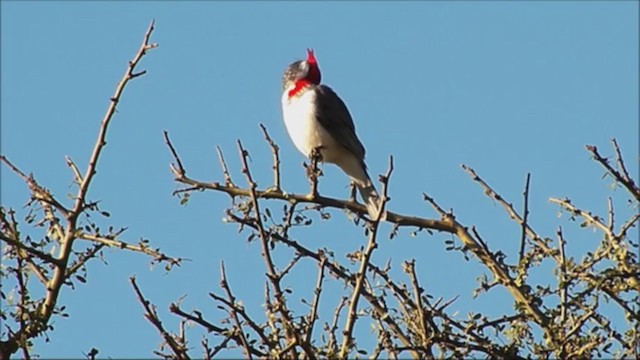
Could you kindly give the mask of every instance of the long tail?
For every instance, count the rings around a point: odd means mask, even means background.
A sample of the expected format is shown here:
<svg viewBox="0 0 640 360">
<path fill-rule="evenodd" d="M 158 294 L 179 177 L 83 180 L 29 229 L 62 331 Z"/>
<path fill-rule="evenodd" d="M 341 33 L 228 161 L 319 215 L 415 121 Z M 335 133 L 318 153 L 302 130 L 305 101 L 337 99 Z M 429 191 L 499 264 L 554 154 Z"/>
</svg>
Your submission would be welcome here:
<svg viewBox="0 0 640 360">
<path fill-rule="evenodd" d="M 351 154 L 351 156 L 345 156 L 339 159 L 340 160 L 337 164 L 351 179 L 356 185 L 367 209 L 369 216 L 373 219 L 377 216 L 378 210 L 381 203 L 380 197 L 373 184 L 369 176 L 363 159 L 360 159 Z M 380 219 L 384 219 L 384 216 Z"/>
<path fill-rule="evenodd" d="M 380 198 L 375 188 L 369 179 L 368 184 L 362 185 L 357 182 L 356 183 L 357 186 L 364 203 L 367 207 L 368 213 L 371 219 L 375 219 L 379 210 L 381 203 Z"/>
</svg>

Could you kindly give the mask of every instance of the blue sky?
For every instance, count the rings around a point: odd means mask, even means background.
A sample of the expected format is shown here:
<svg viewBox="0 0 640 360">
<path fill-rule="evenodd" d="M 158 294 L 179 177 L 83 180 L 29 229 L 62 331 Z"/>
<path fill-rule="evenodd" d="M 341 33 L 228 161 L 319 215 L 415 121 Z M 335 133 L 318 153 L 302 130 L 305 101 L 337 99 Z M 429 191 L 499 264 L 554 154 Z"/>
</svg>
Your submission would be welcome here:
<svg viewBox="0 0 640 360">
<path fill-rule="evenodd" d="M 559 224 L 566 229 L 571 250 L 577 254 L 596 245 L 598 237 L 557 216 L 558 209 L 546 199 L 567 196 L 576 204 L 605 215 L 607 195 L 613 197 L 620 218 L 631 213 L 620 190 L 614 191 L 583 147 L 596 144 L 603 154 L 611 155 L 610 138 L 618 139 L 632 174 L 638 174 L 638 2 L 295 2 L 1 2 L 1 131 L 2 153 L 61 197 L 70 191 L 72 177 L 63 159 L 67 154 L 84 168 L 94 143 L 100 120 L 129 59 L 133 56 L 151 19 L 157 20 L 152 40 L 161 45 L 146 56 L 141 66 L 149 72 L 129 85 L 119 106 L 90 195 L 112 214 L 109 223 L 129 227 L 123 239 L 148 238 L 168 253 L 193 260 L 166 275 L 160 268 L 150 270 L 144 256 L 107 250 L 108 265 L 91 264 L 88 284 L 63 291 L 62 300 L 70 311 L 69 319 L 56 319 L 50 342 L 37 341 L 35 351 L 44 357 L 76 357 L 96 346 L 105 357 L 147 357 L 161 340 L 144 317 L 127 280 L 135 274 L 145 294 L 158 305 L 163 320 L 170 326 L 177 324 L 166 308 L 183 295 L 186 309 L 198 307 L 213 320 L 220 317 L 206 293 L 218 290 L 219 262 L 224 259 L 235 294 L 259 315 L 263 291 L 263 265 L 257 243 L 247 244 L 234 226 L 221 223 L 228 198 L 221 193 L 197 193 L 186 207 L 170 194 L 177 188 L 168 169 L 171 158 L 164 145 L 161 131 L 168 130 L 191 177 L 209 181 L 222 180 L 215 155 L 216 144 L 224 150 L 236 182 L 242 183 L 235 142 L 239 138 L 251 153 L 253 172 L 262 188 L 270 185 L 271 156 L 257 124 L 264 123 L 282 150 L 283 187 L 290 192 L 307 192 L 301 156 L 288 139 L 280 113 L 280 76 L 287 64 L 304 56 L 306 47 L 314 48 L 325 81 L 345 100 L 355 120 L 357 132 L 367 150 L 367 162 L 372 174 L 385 173 L 389 154 L 396 158 L 389 209 L 401 213 L 432 217 L 437 216 L 420 198 L 425 191 L 447 208 L 453 208 L 462 224 L 475 224 L 493 249 L 503 248 L 511 260 L 517 257 L 519 230 L 459 167 L 463 163 L 471 166 L 518 209 L 526 172 L 532 172 L 531 222 L 539 232 L 551 237 Z M 447 235 L 409 237 L 404 230 L 399 238 L 383 241 L 373 260 L 382 265 L 391 257 L 399 278 L 401 261 L 416 257 L 419 274 L 429 292 L 447 298 L 462 296 L 451 308 L 462 313 L 480 309 L 495 315 L 513 310 L 510 300 L 501 289 L 471 302 L 470 291 L 483 268 L 443 249 Z M 312 248 L 329 247 L 346 254 L 364 243 L 361 231 L 336 210 L 331 223 L 293 234 Z M 20 208 L 27 199 L 26 187 L 4 167 L 0 168 L 2 205 Z M 337 168 L 326 166 L 320 189 L 323 194 L 345 198 L 347 179 Z M 316 269 L 307 265 L 290 283 L 303 289 L 297 296 L 309 296 L 308 279 Z"/>
</svg>

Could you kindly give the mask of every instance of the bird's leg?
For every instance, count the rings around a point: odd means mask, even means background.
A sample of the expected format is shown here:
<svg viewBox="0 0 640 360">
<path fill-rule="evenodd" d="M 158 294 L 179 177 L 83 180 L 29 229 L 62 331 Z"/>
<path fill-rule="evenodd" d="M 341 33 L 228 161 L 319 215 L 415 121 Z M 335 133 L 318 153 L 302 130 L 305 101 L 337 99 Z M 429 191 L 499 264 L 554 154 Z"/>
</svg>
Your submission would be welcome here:
<svg viewBox="0 0 640 360">
<path fill-rule="evenodd" d="M 318 162 L 322 160 L 320 149 L 322 147 L 315 147 L 312 151 L 309 157 L 310 159 L 310 165 L 305 165 L 307 172 L 307 176 L 309 180 L 311 190 L 310 195 L 315 198 L 318 194 L 318 178 L 323 175 L 321 171 L 318 167 Z"/>
<path fill-rule="evenodd" d="M 350 181 L 350 186 L 349 184 L 350 190 L 349 202 L 356 202 L 356 191 L 357 187 L 355 182 L 354 181 Z"/>
</svg>

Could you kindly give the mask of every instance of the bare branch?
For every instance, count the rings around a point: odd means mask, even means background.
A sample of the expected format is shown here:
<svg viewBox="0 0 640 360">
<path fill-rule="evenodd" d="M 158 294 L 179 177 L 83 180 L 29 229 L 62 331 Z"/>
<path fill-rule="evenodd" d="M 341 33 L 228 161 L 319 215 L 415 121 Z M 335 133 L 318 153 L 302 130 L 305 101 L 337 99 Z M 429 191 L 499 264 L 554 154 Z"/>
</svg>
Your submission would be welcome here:
<svg viewBox="0 0 640 360">
<path fill-rule="evenodd" d="M 176 176 L 184 176 L 186 175 L 186 171 L 182 164 L 182 163 L 178 155 L 169 138 L 168 132 L 164 129 L 163 134 L 166 145 L 168 146 L 174 159 L 176 162 L 178 167 L 176 171 L 172 164 L 172 168 Z"/>
<path fill-rule="evenodd" d="M 169 347 L 170 347 L 177 359 L 189 359 L 186 348 L 184 343 L 179 343 L 174 336 L 170 335 L 164 328 L 159 318 L 155 309 L 155 305 L 151 304 L 142 294 L 136 282 L 135 277 L 131 276 L 130 280 L 138 299 L 145 311 L 145 318 L 151 322 L 158 331 Z"/>
<path fill-rule="evenodd" d="M 74 180 L 79 186 L 83 181 L 83 177 L 80 171 L 76 165 L 73 161 L 69 156 L 65 156 L 66 163 L 67 165 L 72 171 L 74 175 Z"/>
<path fill-rule="evenodd" d="M 0 232 L 0 239 L 10 245 L 14 246 L 31 254 L 39 258 L 48 263 L 55 264 L 60 264 L 59 260 L 48 254 L 44 253 L 41 251 L 26 245 L 19 240 L 14 238 L 7 234 Z"/>
<path fill-rule="evenodd" d="M 221 262 L 221 277 L 220 284 L 227 294 L 230 306 L 230 310 L 231 316 L 235 323 L 245 352 L 245 356 L 252 360 L 250 347 L 248 343 L 243 330 L 242 325 L 238 317 L 236 310 L 236 303 L 235 298 L 232 293 L 227 281 L 225 269 L 224 262 Z"/>
<path fill-rule="evenodd" d="M 332 323 L 328 330 L 329 334 L 328 347 L 330 349 L 335 349 L 337 343 L 336 339 L 336 335 L 335 333 L 338 328 L 339 317 L 342 310 L 348 302 L 348 297 L 342 297 L 339 303 L 336 307 L 334 311 Z"/>
<path fill-rule="evenodd" d="M 558 227 L 557 234 L 560 252 L 561 261 L 560 266 L 560 270 L 558 276 L 558 286 L 560 290 L 559 294 L 560 298 L 560 322 L 562 331 L 566 331 L 567 309 L 567 303 L 568 297 L 567 292 L 568 284 L 566 279 L 567 273 L 566 265 L 565 246 L 565 242 L 562 231 L 562 227 Z M 559 355 L 560 358 L 566 356 L 565 347 L 566 342 L 561 342 L 561 352 Z"/>
<path fill-rule="evenodd" d="M 612 246 L 623 254 L 627 252 L 627 250 L 619 240 L 611 231 L 609 227 L 602 222 L 600 216 L 593 215 L 589 212 L 576 207 L 567 199 L 563 200 L 562 199 L 550 198 L 549 201 L 558 205 L 570 212 L 585 219 L 588 223 L 601 230 Z M 631 274 L 629 281 L 630 285 L 640 292 L 640 282 L 638 279 L 637 272 L 635 264 L 629 264 L 627 257 L 622 254 L 615 259 L 624 272 Z"/>
<path fill-rule="evenodd" d="M 525 246 L 528 223 L 527 223 L 529 212 L 528 206 L 529 196 L 529 189 L 531 173 L 527 173 L 524 192 L 523 193 L 523 203 L 524 201 L 523 210 L 523 220 L 521 225 L 522 227 L 520 243 L 519 262 L 521 262 L 524 256 L 525 250 Z"/>
<path fill-rule="evenodd" d="M 238 147 L 242 164 L 242 172 L 245 176 L 248 184 L 255 215 L 253 222 L 258 231 L 262 249 L 262 255 L 264 259 L 267 270 L 267 277 L 273 286 L 276 303 L 276 307 L 287 323 L 293 325 L 286 303 L 286 299 L 281 288 L 280 281 L 272 259 L 271 252 L 269 245 L 269 236 L 264 228 L 256 191 L 257 184 L 253 180 L 247 161 L 248 153 L 243 147 L 241 142 L 238 139 Z M 301 335 L 294 329 L 286 326 L 285 331 L 289 340 L 295 339 L 295 342 L 302 347 L 306 355 L 311 359 L 315 359 L 315 355 L 307 343 L 303 342 L 300 338 Z M 295 348 L 292 348 L 293 355 L 296 356 Z"/>
<path fill-rule="evenodd" d="M 352 345 L 353 339 L 352 333 L 357 317 L 357 313 L 358 301 L 361 296 L 366 276 L 366 273 L 372 253 L 377 247 L 376 239 L 379 221 L 384 211 L 386 204 L 389 200 L 388 195 L 388 189 L 389 179 L 393 169 L 393 157 L 390 157 L 388 170 L 386 174 L 382 179 L 383 186 L 380 206 L 370 229 L 368 241 L 365 251 L 361 254 L 359 271 L 356 275 L 356 281 L 352 293 L 347 314 L 347 319 L 343 333 L 343 339 L 339 355 L 339 359 L 348 357 L 349 351 Z"/>
<path fill-rule="evenodd" d="M 203 319 L 201 315 L 196 311 L 197 316 L 185 312 L 176 304 L 170 304 L 169 311 L 183 318 L 191 321 L 205 328 L 208 332 L 212 332 L 224 336 L 228 339 L 232 340 L 241 347 L 242 345 L 242 341 L 239 334 L 229 329 L 217 326 Z M 265 357 L 266 354 L 250 346 L 250 350 L 253 355 L 260 357 Z M 225 347 L 228 341 L 224 341 L 213 350 L 214 354 L 217 353 Z"/>
<path fill-rule="evenodd" d="M 413 260 L 404 262 L 403 266 L 410 277 L 411 283 L 413 289 L 415 305 L 419 319 L 417 321 L 420 327 L 419 330 L 421 346 L 424 346 L 427 351 L 427 356 L 433 359 L 433 355 L 431 351 L 431 346 L 429 343 L 428 333 L 429 329 L 424 311 L 424 307 L 422 301 L 422 296 L 423 290 L 418 281 L 417 275 L 415 271 L 415 260 Z"/>
<path fill-rule="evenodd" d="M 0 161 L 4 162 L 10 169 L 14 172 L 26 183 L 29 181 L 29 177 L 12 163 L 4 155 L 0 155 Z"/>
<path fill-rule="evenodd" d="M 510 203 L 509 203 L 494 190 L 482 179 L 481 179 L 473 169 L 463 164 L 462 167 L 464 171 L 468 173 L 468 175 L 484 189 L 486 195 L 490 197 L 500 204 L 505 210 L 511 219 L 520 224 L 522 228 L 530 239 L 543 250 L 545 254 L 552 256 L 557 262 L 558 260 L 557 251 L 549 247 L 543 240 L 520 216 Z"/>
<path fill-rule="evenodd" d="M 625 237 L 627 232 L 630 228 L 634 227 L 640 218 L 640 212 L 639 212 L 634 215 L 634 216 L 621 226 L 621 227 L 618 233 L 617 237 L 621 239 Z"/>
<path fill-rule="evenodd" d="M 318 277 L 314 291 L 314 295 L 312 304 L 311 309 L 311 313 L 307 317 L 307 326 L 306 337 L 305 341 L 311 344 L 313 331 L 315 323 L 318 318 L 317 314 L 320 298 L 322 292 L 324 275 L 324 271 L 327 261 L 325 257 L 323 257 L 319 265 Z"/>
<path fill-rule="evenodd" d="M 273 155 L 273 163 L 274 181 L 273 188 L 277 191 L 281 191 L 280 176 L 280 169 L 279 148 L 277 144 L 272 140 L 267 131 L 265 126 L 261 122 L 260 126 L 263 132 L 264 136 L 270 147 Z"/>
<path fill-rule="evenodd" d="M 109 124 L 116 111 L 117 105 L 128 82 L 143 73 L 134 74 L 136 67 L 147 51 L 158 46 L 157 44 L 149 44 L 149 40 L 154 28 L 154 21 L 152 21 L 146 32 L 142 43 L 137 53 L 130 62 L 124 76 L 119 83 L 112 98 L 106 113 L 102 121 L 98 136 L 86 171 L 81 182 L 73 208 L 72 213 L 77 217 L 83 206 L 88 189 L 93 177 L 97 172 L 97 164 L 100 155 L 106 143 L 106 136 Z"/>
<path fill-rule="evenodd" d="M 219 146 L 216 146 L 216 149 L 220 164 L 222 168 L 223 172 L 225 186 L 229 186 L 234 187 L 233 184 L 232 180 L 229 173 L 222 151 Z"/>
<path fill-rule="evenodd" d="M 635 198 L 638 201 L 640 201 L 640 189 L 635 183 L 632 178 L 629 177 L 621 157 L 619 149 L 615 140 L 613 140 L 614 146 L 617 156 L 617 160 L 622 173 L 613 168 L 609 163 L 609 161 L 607 158 L 603 158 L 599 153 L 596 146 L 591 145 L 587 145 L 586 148 L 593 156 L 595 160 L 599 163 L 606 169 L 608 173 L 612 175 L 618 183 L 622 184 Z"/>
<path fill-rule="evenodd" d="M 106 237 L 99 236 L 88 234 L 82 232 L 77 234 L 78 238 L 99 243 L 109 247 L 129 250 L 131 251 L 143 253 L 153 257 L 155 261 L 162 262 L 167 262 L 171 265 L 180 265 L 182 259 L 170 257 L 141 243 L 142 244 L 135 245 L 125 242 Z"/>
<path fill-rule="evenodd" d="M 80 269 L 85 265 L 87 261 L 95 257 L 98 252 L 103 249 L 104 246 L 107 246 L 103 243 L 97 243 L 91 248 L 83 254 L 79 256 L 77 260 L 69 266 L 67 270 L 66 277 L 69 278 L 72 276 Z"/>
</svg>

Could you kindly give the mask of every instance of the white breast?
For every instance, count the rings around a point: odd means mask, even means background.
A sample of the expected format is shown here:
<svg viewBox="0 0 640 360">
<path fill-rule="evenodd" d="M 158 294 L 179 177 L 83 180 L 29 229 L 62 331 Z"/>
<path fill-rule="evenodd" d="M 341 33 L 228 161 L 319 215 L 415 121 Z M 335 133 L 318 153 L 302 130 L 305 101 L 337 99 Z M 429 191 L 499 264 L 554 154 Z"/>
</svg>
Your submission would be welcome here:
<svg viewBox="0 0 640 360">
<path fill-rule="evenodd" d="M 294 144 L 298 150 L 308 157 L 313 149 L 322 145 L 322 150 L 323 160 L 329 162 L 335 162 L 332 155 L 337 146 L 332 136 L 317 122 L 314 112 L 315 92 L 310 90 L 306 91 L 299 96 L 289 99 L 288 94 L 289 88 L 283 92 L 282 101 L 283 116 L 286 128 Z"/>
</svg>

